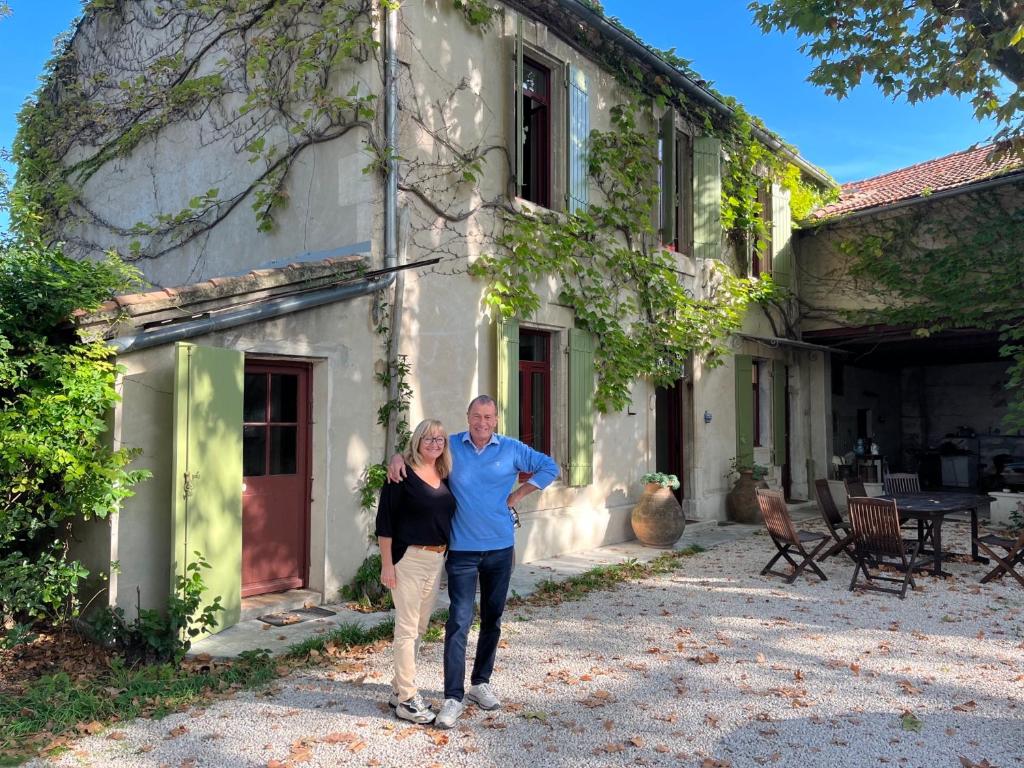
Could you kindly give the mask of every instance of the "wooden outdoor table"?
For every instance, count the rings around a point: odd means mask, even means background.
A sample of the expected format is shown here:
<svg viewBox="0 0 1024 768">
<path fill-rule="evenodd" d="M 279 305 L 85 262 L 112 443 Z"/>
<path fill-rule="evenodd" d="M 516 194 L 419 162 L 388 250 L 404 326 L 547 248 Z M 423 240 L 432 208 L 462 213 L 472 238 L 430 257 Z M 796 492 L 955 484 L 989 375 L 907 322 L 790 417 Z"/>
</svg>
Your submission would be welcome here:
<svg viewBox="0 0 1024 768">
<path fill-rule="evenodd" d="M 928 522 L 932 525 L 933 561 L 931 573 L 937 576 L 949 576 L 950 574 L 941 570 L 942 552 L 941 528 L 944 519 L 947 515 L 958 512 L 971 512 L 971 555 L 975 562 L 987 563 L 988 559 L 979 555 L 976 540 L 978 536 L 978 508 L 994 500 L 990 496 L 970 493 L 943 491 L 931 491 L 885 495 L 880 497 L 895 501 L 901 518 L 918 520 L 919 538 L 923 539 L 924 523 Z"/>
</svg>

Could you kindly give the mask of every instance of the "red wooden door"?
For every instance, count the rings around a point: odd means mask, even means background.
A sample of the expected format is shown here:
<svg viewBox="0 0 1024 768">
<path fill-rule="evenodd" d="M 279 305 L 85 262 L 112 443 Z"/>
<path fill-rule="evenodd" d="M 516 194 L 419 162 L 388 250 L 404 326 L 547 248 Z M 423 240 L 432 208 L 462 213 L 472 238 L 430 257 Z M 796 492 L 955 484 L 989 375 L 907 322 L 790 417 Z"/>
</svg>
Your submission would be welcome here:
<svg viewBox="0 0 1024 768">
<path fill-rule="evenodd" d="M 305 587 L 308 570 L 309 512 L 309 459 L 310 367 L 304 364 L 253 361 L 246 363 L 244 381 L 242 552 L 242 597 Z"/>
</svg>

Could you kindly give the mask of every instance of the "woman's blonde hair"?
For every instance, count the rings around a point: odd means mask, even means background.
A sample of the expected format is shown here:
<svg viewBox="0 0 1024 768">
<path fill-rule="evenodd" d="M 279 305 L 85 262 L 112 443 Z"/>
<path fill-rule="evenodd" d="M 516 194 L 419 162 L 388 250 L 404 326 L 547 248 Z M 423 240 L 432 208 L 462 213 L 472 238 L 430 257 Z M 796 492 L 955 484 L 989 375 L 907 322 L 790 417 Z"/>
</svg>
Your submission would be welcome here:
<svg viewBox="0 0 1024 768">
<path fill-rule="evenodd" d="M 442 453 L 436 461 L 435 466 L 441 478 L 445 478 L 450 474 L 452 466 L 452 459 L 448 441 L 448 434 L 442 423 L 435 419 L 425 419 L 418 424 L 411 437 L 409 445 L 404 454 L 406 462 L 415 467 L 423 466 L 427 463 L 421 454 L 419 448 L 421 440 L 425 437 L 439 435 L 445 438 L 445 442 Z"/>
</svg>

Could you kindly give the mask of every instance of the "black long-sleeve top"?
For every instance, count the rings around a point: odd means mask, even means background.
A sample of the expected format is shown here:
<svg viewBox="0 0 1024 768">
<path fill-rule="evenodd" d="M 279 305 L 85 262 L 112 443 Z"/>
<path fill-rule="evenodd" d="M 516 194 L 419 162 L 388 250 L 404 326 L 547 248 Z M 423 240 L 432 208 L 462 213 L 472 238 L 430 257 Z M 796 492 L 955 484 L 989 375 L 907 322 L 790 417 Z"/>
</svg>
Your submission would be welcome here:
<svg viewBox="0 0 1024 768">
<path fill-rule="evenodd" d="M 437 489 L 424 482 L 407 464 L 406 480 L 398 483 L 386 483 L 381 491 L 376 520 L 376 536 L 392 538 L 392 561 L 397 564 L 410 544 L 432 546 L 449 544 L 452 517 L 456 507 L 456 501 L 449 488 L 447 479 L 443 480 Z"/>
</svg>

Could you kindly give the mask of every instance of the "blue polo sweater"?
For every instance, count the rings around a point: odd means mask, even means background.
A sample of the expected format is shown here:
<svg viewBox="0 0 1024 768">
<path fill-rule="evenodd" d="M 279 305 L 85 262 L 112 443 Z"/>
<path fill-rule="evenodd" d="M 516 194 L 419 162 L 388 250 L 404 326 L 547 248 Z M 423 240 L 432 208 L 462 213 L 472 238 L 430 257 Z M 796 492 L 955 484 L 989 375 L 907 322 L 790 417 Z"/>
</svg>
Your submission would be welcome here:
<svg viewBox="0 0 1024 768">
<path fill-rule="evenodd" d="M 479 453 L 466 431 L 450 435 L 449 443 L 454 465 L 448 482 L 458 504 L 452 521 L 450 549 L 458 551 L 485 551 L 503 549 L 514 545 L 514 527 L 506 502 L 520 472 L 534 473 L 528 482 L 540 489 L 545 488 L 559 476 L 559 469 L 556 463 L 548 456 L 515 439 L 495 434 Z"/>
</svg>

